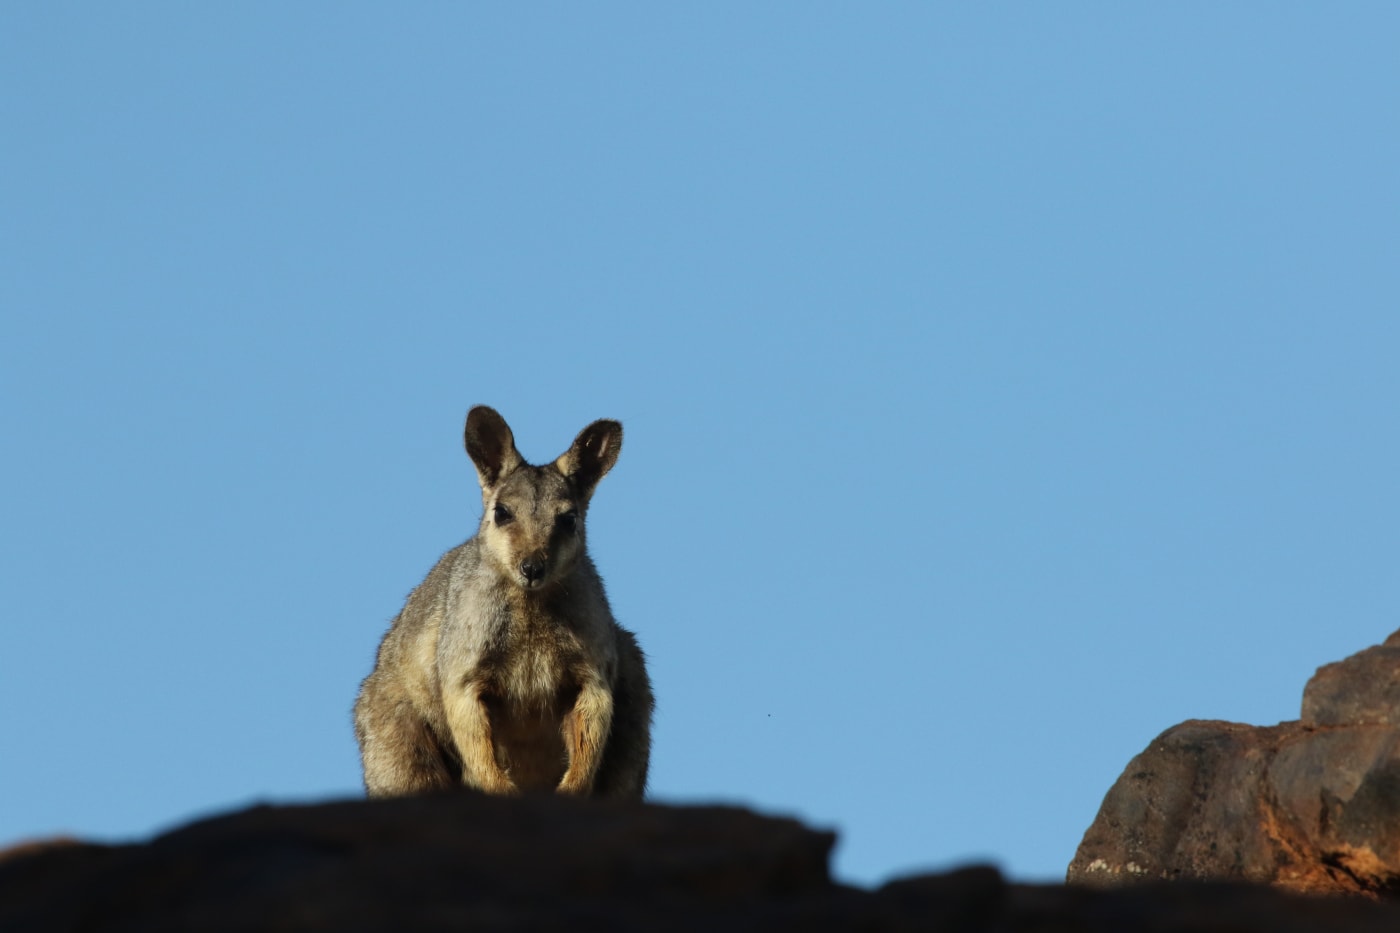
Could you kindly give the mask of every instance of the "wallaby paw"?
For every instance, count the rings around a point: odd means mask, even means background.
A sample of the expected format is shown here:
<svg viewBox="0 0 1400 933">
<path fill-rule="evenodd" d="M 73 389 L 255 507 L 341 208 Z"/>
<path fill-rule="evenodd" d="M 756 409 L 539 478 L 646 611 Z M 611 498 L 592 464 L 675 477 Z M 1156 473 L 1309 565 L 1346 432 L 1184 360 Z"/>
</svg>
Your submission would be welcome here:
<svg viewBox="0 0 1400 933">
<path fill-rule="evenodd" d="M 580 780 L 571 779 L 567 774 L 561 781 L 557 788 L 557 793 L 572 796 L 586 796 L 591 793 L 592 787 L 592 781 L 585 782 Z"/>
</svg>

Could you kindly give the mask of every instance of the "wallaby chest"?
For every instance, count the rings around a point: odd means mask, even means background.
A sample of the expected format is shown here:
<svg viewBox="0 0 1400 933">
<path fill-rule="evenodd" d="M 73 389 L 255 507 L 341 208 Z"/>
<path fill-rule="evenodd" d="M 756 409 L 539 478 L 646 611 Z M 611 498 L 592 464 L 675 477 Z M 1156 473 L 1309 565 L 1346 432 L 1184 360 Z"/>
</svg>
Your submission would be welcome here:
<svg viewBox="0 0 1400 933">
<path fill-rule="evenodd" d="M 495 646 L 484 656 L 478 676 L 483 686 L 482 698 L 490 724 L 493 750 L 498 765 L 523 789 L 552 789 L 562 777 L 568 761 L 562 734 L 563 719 L 574 704 L 581 688 L 581 669 L 587 662 L 586 648 L 565 617 L 529 607 L 514 606 Z"/>
<path fill-rule="evenodd" d="M 523 600 L 501 605 L 497 620 L 497 632 L 481 658 L 476 676 L 486 694 L 502 707 L 502 712 L 533 714 L 548 713 L 571 702 L 580 685 L 582 669 L 588 664 L 588 649 L 566 611 L 560 607 L 535 605 Z"/>
</svg>

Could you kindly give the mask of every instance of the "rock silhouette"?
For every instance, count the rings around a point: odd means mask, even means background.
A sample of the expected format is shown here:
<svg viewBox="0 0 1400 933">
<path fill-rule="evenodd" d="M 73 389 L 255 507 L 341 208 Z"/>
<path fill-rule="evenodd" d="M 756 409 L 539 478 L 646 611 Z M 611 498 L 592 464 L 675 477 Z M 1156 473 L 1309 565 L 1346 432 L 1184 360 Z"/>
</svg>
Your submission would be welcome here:
<svg viewBox="0 0 1400 933">
<path fill-rule="evenodd" d="M 1308 933 L 1400 930 L 1400 907 L 1386 898 L 1400 890 L 1400 637 L 1399 631 L 1383 644 L 1321 669 L 1306 687 L 1301 720 L 1268 727 L 1194 720 L 1167 730 L 1131 762 L 1109 793 L 1069 868 L 1068 886 L 1017 886 L 987 866 L 893 881 L 872 891 L 833 882 L 827 865 L 834 834 L 733 807 L 681 807 L 539 796 L 501 799 L 468 792 L 302 806 L 263 806 L 197 822 L 136 845 L 98 845 L 63 838 L 0 850 L 0 931 L 287 931 L 724 930 L 878 931 L 1156 933 Z"/>
<path fill-rule="evenodd" d="M 464 792 L 414 798 L 253 809 L 192 824 L 143 844 L 106 846 L 60 841 L 0 854 L 0 930 L 123 933 L 127 931 L 590 931 L 923 931 L 1019 933 L 1023 931 L 1301 933 L 1391 931 L 1400 927 L 1400 907 L 1357 899 L 1308 898 L 1257 886 L 1193 883 L 1161 884 L 1106 891 L 1086 887 L 1013 885 L 988 866 L 900 880 L 870 892 L 833 883 L 826 864 L 834 836 L 797 823 L 733 808 L 614 804 L 554 797 L 494 798 Z"/>
</svg>

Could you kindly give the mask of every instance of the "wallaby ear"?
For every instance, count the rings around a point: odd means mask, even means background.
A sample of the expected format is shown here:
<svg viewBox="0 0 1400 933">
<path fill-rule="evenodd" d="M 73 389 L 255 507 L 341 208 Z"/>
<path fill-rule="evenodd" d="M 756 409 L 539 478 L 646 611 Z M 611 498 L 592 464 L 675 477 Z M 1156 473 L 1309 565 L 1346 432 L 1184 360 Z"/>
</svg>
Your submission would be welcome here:
<svg viewBox="0 0 1400 933">
<path fill-rule="evenodd" d="M 614 465 L 620 452 L 622 437 L 622 426 L 618 421 L 604 419 L 593 422 L 580 433 L 569 450 L 555 461 L 555 465 L 563 473 L 574 481 L 585 499 L 590 497 L 597 483 Z"/>
<path fill-rule="evenodd" d="M 485 405 L 473 407 L 468 414 L 465 427 L 465 447 L 476 468 L 481 486 L 485 489 L 492 487 L 522 463 L 522 458 L 516 449 L 511 430 L 502 416 L 493 409 Z"/>
</svg>

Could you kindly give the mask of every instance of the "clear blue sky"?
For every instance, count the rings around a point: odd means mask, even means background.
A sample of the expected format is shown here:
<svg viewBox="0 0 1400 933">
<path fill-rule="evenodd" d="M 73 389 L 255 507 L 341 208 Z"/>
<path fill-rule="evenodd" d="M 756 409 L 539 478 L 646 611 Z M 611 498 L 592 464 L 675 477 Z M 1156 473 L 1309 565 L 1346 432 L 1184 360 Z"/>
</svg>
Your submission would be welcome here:
<svg viewBox="0 0 1400 933">
<path fill-rule="evenodd" d="M 626 445 L 594 501 L 589 538 L 619 618 L 647 648 L 659 700 L 651 791 L 662 802 L 736 801 L 840 830 L 837 871 L 854 881 L 990 858 L 1020 879 L 1058 878 L 1119 770 L 1161 730 L 1192 716 L 1269 724 L 1293 717 L 1314 668 L 1382 640 L 1400 621 L 1400 9 L 1391 3 L 1041 4 L 75 4 L 6 4 L 0 19 L 0 843 L 55 832 L 124 839 L 257 800 L 304 801 L 360 793 L 349 708 L 387 623 L 439 554 L 474 531 L 480 501 L 460 437 L 467 407 L 488 402 L 507 416 L 528 459 L 552 459 L 593 418 L 622 419 Z"/>
</svg>

